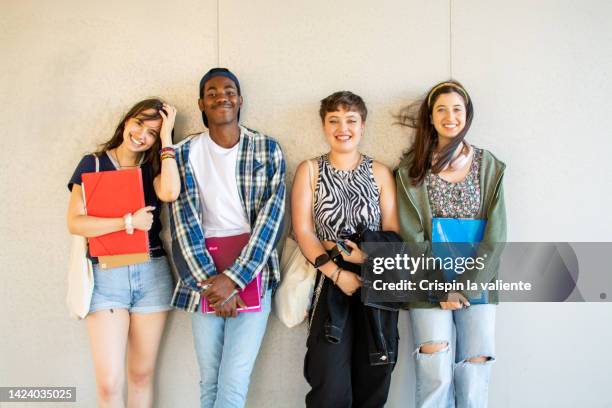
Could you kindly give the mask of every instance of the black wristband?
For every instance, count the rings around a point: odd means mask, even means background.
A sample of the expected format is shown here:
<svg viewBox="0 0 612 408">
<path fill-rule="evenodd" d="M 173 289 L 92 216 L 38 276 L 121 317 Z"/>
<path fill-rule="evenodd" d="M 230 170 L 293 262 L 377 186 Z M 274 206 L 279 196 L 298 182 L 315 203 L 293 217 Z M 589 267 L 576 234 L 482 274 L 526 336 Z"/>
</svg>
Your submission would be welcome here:
<svg viewBox="0 0 612 408">
<path fill-rule="evenodd" d="M 316 258 L 314 263 L 313 266 L 317 269 L 331 260 L 330 256 L 326 253 L 325 253 L 323 254 L 322 254 Z"/>
<path fill-rule="evenodd" d="M 338 260 L 343 260 L 342 252 L 338 246 L 336 244 L 330 251 L 330 257 L 336 264 Z"/>
</svg>

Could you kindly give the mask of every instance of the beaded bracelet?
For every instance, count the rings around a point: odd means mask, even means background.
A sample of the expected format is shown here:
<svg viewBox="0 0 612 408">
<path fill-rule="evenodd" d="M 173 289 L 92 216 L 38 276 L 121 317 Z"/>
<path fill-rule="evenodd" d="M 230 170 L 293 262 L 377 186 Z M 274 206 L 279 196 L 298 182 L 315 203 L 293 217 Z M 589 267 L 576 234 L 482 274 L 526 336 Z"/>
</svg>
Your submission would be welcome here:
<svg viewBox="0 0 612 408">
<path fill-rule="evenodd" d="M 338 281 L 342 271 L 344 270 L 342 269 L 341 268 L 338 272 L 338 273 L 334 282 L 334 285 L 337 285 L 337 281 Z"/>
<path fill-rule="evenodd" d="M 160 156 L 160 160 L 163 161 L 165 159 L 170 158 L 174 159 L 175 158 L 175 154 L 173 153 L 165 152 Z"/>
<path fill-rule="evenodd" d="M 330 276 L 330 278 L 334 284 L 335 284 L 337 280 L 337 276 L 341 270 L 342 269 L 338 266 L 337 266 L 333 273 Z"/>
<path fill-rule="evenodd" d="M 130 235 L 134 233 L 133 221 L 133 217 L 131 213 L 126 213 L 123 218 L 124 220 L 124 228 L 127 234 L 131 234 Z"/>
<path fill-rule="evenodd" d="M 175 151 L 173 147 L 165 147 L 163 148 L 159 151 L 160 155 L 164 153 L 165 152 L 169 152 L 174 153 Z"/>
</svg>

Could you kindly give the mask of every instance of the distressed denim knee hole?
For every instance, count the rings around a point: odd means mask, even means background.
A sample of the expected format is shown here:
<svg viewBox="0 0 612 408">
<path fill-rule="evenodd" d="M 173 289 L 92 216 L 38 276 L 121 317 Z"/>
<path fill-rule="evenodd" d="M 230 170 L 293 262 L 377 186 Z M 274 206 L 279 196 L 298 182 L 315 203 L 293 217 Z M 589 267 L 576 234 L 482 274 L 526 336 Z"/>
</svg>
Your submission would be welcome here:
<svg viewBox="0 0 612 408">
<path fill-rule="evenodd" d="M 417 358 L 431 358 L 435 356 L 445 354 L 450 351 L 450 347 L 449 342 L 445 341 L 429 341 L 431 342 L 426 342 L 419 345 L 417 347 L 413 354 L 417 356 Z M 424 351 L 423 348 L 425 346 L 435 346 L 435 349 L 430 352 Z"/>
<path fill-rule="evenodd" d="M 485 365 L 493 363 L 495 360 L 495 358 L 491 356 L 478 356 L 474 357 L 470 357 L 465 359 L 460 363 L 463 364 Z"/>
</svg>

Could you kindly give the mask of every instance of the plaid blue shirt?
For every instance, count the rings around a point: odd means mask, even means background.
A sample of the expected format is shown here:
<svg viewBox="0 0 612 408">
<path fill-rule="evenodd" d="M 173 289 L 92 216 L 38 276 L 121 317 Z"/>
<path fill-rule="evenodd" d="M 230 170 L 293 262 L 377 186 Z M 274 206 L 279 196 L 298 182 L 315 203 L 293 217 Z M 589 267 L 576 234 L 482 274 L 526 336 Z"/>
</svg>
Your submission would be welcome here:
<svg viewBox="0 0 612 408">
<path fill-rule="evenodd" d="M 278 237 L 281 233 L 285 206 L 285 176 L 286 166 L 280 146 L 277 141 L 256 131 L 240 126 L 241 134 L 236 170 L 236 176 L 240 199 L 251 228 L 250 240 L 237 259 L 224 273 L 242 289 L 261 272 L 263 290 L 276 287 L 280 279 L 280 272 L 278 255 L 275 247 Z M 200 217 L 201 205 L 197 184 L 189 159 L 191 142 L 202 135 L 198 134 L 187 138 L 175 146 L 176 156 L 181 182 L 181 189 L 178 199 L 169 205 L 172 237 L 172 255 L 179 277 L 172 301 L 172 306 L 191 312 L 197 311 L 201 298 L 197 283 L 217 274 L 213 261 L 205 246 L 205 236 Z"/>
</svg>

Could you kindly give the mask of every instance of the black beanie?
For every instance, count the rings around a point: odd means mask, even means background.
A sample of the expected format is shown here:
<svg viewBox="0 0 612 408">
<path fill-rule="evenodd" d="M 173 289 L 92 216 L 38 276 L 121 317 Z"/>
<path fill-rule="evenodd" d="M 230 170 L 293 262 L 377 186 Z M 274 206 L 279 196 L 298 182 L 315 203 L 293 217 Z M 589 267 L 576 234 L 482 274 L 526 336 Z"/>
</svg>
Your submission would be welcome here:
<svg viewBox="0 0 612 408">
<path fill-rule="evenodd" d="M 234 82 L 236 86 L 239 97 L 241 94 L 240 84 L 237 78 L 231 71 L 226 68 L 221 68 L 217 67 L 211 69 L 204 75 L 200 81 L 199 88 L 199 97 L 203 98 L 204 94 L 203 90 L 206 82 L 213 78 L 218 76 L 222 76 L 228 78 Z M 208 129 L 208 120 L 203 110 L 202 113 L 202 118 L 205 125 Z M 238 112 L 238 121 L 240 118 L 240 109 Z"/>
</svg>

